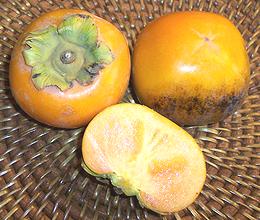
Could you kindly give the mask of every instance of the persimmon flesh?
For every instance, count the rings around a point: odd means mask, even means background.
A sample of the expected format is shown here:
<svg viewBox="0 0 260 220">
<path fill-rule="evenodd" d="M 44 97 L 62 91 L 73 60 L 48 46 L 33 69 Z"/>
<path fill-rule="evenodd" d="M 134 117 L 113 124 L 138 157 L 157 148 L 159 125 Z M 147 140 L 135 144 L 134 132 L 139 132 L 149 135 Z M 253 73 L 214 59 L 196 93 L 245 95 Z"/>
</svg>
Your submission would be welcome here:
<svg viewBox="0 0 260 220">
<path fill-rule="evenodd" d="M 133 63 L 133 84 L 137 95 L 141 103 L 147 105 L 180 125 L 200 125 L 218 122 L 237 110 L 247 94 L 250 74 L 249 67 L 249 61 L 245 47 L 244 41 L 238 29 L 225 17 L 213 13 L 192 11 L 194 12 L 179 12 L 166 15 L 159 18 L 147 25 L 138 37 L 134 50 Z"/>
<path fill-rule="evenodd" d="M 127 87 L 130 74 L 130 56 L 127 42 L 123 35 L 115 26 L 108 22 L 83 10 L 71 9 L 61 9 L 44 14 L 39 17 L 28 26 L 20 37 L 12 52 L 10 67 L 10 85 L 13 96 L 21 108 L 28 114 L 35 119 L 45 124 L 57 127 L 66 128 L 73 128 L 82 126 L 88 123 L 95 115 L 106 107 L 120 101 L 124 94 Z"/>
<path fill-rule="evenodd" d="M 136 195 L 141 205 L 161 214 L 171 213 L 183 209 L 192 203 L 199 194 L 202 189 L 206 176 L 205 161 L 201 150 L 192 137 L 184 130 L 171 121 L 147 107 L 136 104 L 125 103 L 112 106 L 107 108 L 96 116 L 89 124 L 84 134 L 82 146 L 83 160 L 83 168 L 92 175 L 111 179 L 112 184 L 122 189 L 125 194 L 129 196 Z"/>
</svg>

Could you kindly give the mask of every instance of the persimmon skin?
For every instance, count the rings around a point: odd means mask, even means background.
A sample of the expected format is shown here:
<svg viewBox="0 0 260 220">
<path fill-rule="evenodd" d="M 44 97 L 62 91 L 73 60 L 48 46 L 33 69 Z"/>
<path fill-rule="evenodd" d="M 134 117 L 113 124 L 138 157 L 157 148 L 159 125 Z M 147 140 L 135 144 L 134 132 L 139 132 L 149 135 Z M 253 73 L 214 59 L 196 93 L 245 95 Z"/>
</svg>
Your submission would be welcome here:
<svg viewBox="0 0 260 220">
<path fill-rule="evenodd" d="M 33 118 L 47 125 L 64 128 L 74 128 L 82 126 L 86 124 L 99 112 L 105 108 L 120 101 L 128 85 L 130 74 L 130 56 L 127 42 L 123 35 L 115 26 L 108 22 L 83 10 L 71 9 L 62 9 L 50 12 L 43 15 L 38 18 L 29 25 L 20 37 L 12 52 L 9 71 L 10 87 L 15 100 L 24 111 Z M 24 41 L 30 32 L 43 29 L 51 25 L 59 25 L 65 17 L 74 14 L 90 15 L 94 19 L 99 31 L 99 38 L 107 44 L 113 53 L 114 59 L 112 63 L 105 66 L 92 84 L 85 86 L 79 84 L 75 82 L 72 88 L 62 91 L 55 86 L 47 87 L 41 90 L 36 89 L 31 79 L 31 67 L 25 64 L 24 58 L 22 52 L 25 48 Z"/>
<path fill-rule="evenodd" d="M 175 13 L 163 16 L 147 25 L 138 37 L 134 50 L 133 63 L 133 83 L 135 90 L 140 102 L 152 108 L 180 125 L 202 125 L 217 122 L 225 118 L 237 110 L 247 93 L 250 75 L 249 62 L 245 47 L 243 38 L 237 29 L 228 19 L 216 14 L 204 12 L 194 12 L 183 12 Z"/>
<path fill-rule="evenodd" d="M 121 188 L 126 195 L 131 196 L 136 195 L 141 205 L 161 214 L 167 214 L 179 211 L 185 208 L 189 205 L 196 199 L 203 187 L 206 177 L 206 163 L 202 151 L 193 138 L 184 130 L 171 121 L 149 108 L 141 105 L 128 103 L 123 103 L 108 107 L 97 115 L 89 124 L 85 131 L 82 142 L 83 168 L 92 175 L 111 179 L 112 184 Z"/>
</svg>

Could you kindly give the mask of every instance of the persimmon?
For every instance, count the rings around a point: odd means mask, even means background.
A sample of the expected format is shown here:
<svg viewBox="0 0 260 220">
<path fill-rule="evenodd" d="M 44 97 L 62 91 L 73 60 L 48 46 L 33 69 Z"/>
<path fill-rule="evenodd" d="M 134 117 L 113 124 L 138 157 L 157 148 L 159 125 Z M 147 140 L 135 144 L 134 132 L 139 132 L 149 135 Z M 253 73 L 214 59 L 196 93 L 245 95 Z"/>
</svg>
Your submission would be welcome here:
<svg viewBox="0 0 260 220">
<path fill-rule="evenodd" d="M 84 133 L 82 145 L 83 161 L 83 168 L 92 175 L 111 179 L 112 184 L 121 188 L 124 193 L 129 196 L 136 195 L 141 205 L 161 214 L 166 214 L 180 210 L 191 204 L 199 194 L 203 187 L 206 176 L 206 170 L 204 157 L 200 148 L 192 137 L 184 130 L 168 119 L 149 108 L 138 104 L 123 103 L 108 107 L 97 115 L 89 124 Z"/>
<path fill-rule="evenodd" d="M 82 126 L 86 124 L 101 110 L 110 105 L 117 103 L 123 96 L 128 84 L 130 73 L 130 56 L 127 42 L 123 35 L 115 26 L 108 22 L 83 10 L 69 9 L 61 9 L 44 14 L 39 17 L 29 25 L 20 37 L 12 52 L 10 67 L 10 85 L 13 96 L 19 105 L 28 115 L 41 122 L 52 126 L 66 128 L 73 128 Z"/>
<path fill-rule="evenodd" d="M 180 125 L 202 125 L 217 122 L 223 119 L 237 110 L 247 93 L 250 78 L 249 61 L 245 47 L 244 41 L 238 29 L 227 18 L 213 13 L 192 11 L 194 12 L 182 12 L 174 13 L 163 16 L 148 24 L 137 38 L 136 44 L 134 48 L 133 63 L 133 83 L 135 90 L 140 102 L 152 108 Z"/>
</svg>

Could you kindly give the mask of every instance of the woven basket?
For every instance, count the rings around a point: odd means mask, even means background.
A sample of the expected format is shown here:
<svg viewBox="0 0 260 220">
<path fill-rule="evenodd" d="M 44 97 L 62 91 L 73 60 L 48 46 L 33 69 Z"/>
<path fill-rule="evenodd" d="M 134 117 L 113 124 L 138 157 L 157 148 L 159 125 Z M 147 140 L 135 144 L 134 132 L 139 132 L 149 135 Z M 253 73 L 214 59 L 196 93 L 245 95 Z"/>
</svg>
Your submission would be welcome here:
<svg viewBox="0 0 260 220">
<path fill-rule="evenodd" d="M 260 104 L 259 41 L 260 29 L 258 25 L 260 5 L 258 0 L 234 0 L 230 1 L 196 0 L 162 1 L 150 0 L 107 0 L 102 1 L 64 0 L 0 0 L 0 169 L 0 219 L 147 219 L 239 219 L 260 219 L 259 208 L 260 120 Z M 207 161 L 207 179 L 203 191 L 195 202 L 183 211 L 164 217 L 140 207 L 136 199 L 119 193 L 107 182 L 101 182 L 84 172 L 80 166 L 81 158 L 81 139 L 84 128 L 73 130 L 65 130 L 55 129 L 41 125 L 25 115 L 16 105 L 10 93 L 8 82 L 8 66 L 11 51 L 18 37 L 27 24 L 40 15 L 57 8 L 79 8 L 84 9 L 114 23 L 127 37 L 131 51 L 137 35 L 147 23 L 161 15 L 171 12 L 189 10 L 198 10 L 209 11 L 222 14 L 232 20 L 240 30 L 247 44 L 247 50 L 250 57 L 251 77 L 249 95 L 240 110 L 225 120 L 213 125 L 186 128 L 196 139 L 202 148 Z M 124 98 L 123 102 L 134 102 L 129 89 Z"/>
</svg>

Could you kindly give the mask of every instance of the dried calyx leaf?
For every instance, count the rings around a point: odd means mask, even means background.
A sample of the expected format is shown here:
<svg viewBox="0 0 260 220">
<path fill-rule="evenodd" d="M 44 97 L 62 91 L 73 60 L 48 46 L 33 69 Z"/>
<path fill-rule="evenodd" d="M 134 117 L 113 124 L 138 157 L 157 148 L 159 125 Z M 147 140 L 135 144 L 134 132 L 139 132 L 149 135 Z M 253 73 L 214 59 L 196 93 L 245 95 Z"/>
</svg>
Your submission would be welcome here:
<svg viewBox="0 0 260 220">
<path fill-rule="evenodd" d="M 23 54 L 26 64 L 32 67 L 32 81 L 37 89 L 42 89 L 48 86 L 56 86 L 63 91 L 71 87 L 74 80 L 78 81 L 80 84 L 85 85 L 91 83 L 98 74 L 100 70 L 113 61 L 113 56 L 111 50 L 105 43 L 98 40 L 98 29 L 92 17 L 80 14 L 76 14 L 65 18 L 58 27 L 50 26 L 43 30 L 30 33 L 28 37 L 25 39 L 25 43 L 30 49 L 25 48 Z"/>
</svg>

